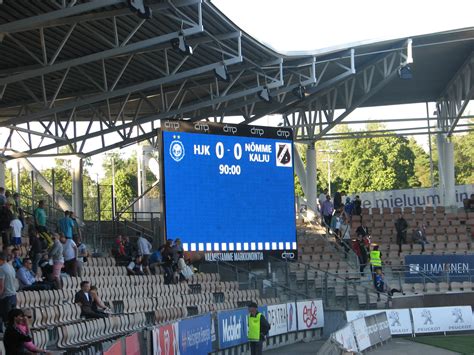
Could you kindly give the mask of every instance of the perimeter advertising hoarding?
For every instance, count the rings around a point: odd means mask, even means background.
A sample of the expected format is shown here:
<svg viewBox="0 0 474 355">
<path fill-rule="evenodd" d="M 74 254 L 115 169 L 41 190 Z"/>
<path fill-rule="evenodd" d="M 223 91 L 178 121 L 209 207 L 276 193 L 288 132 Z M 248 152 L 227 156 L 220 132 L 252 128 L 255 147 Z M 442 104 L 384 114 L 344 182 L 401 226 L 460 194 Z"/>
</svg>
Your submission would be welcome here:
<svg viewBox="0 0 474 355">
<path fill-rule="evenodd" d="M 362 351 L 370 347 L 371 345 L 370 338 L 369 340 L 369 335 L 365 319 L 365 317 L 361 318 L 359 318 L 352 321 L 352 324 L 355 338 L 357 339 L 358 345 L 359 350 Z"/>
<path fill-rule="evenodd" d="M 312 329 L 316 328 L 320 328 L 324 326 L 324 316 L 322 300 L 312 300 L 308 301 L 297 302 L 296 306 L 297 310 L 297 319 L 298 331 Z"/>
<path fill-rule="evenodd" d="M 267 319 L 271 327 L 269 332 L 269 336 L 273 336 L 288 333 L 288 315 L 287 304 L 286 304 L 273 305 L 267 306 L 268 315 Z"/>
<path fill-rule="evenodd" d="M 153 331 L 153 343 L 154 355 L 178 355 L 178 323 L 176 322 L 157 327 Z"/>
<path fill-rule="evenodd" d="M 392 335 L 405 334 L 412 334 L 413 332 L 409 309 L 388 309 L 386 310 L 368 310 L 350 311 L 346 311 L 346 317 L 348 322 L 368 316 L 376 314 L 381 312 L 385 312 L 389 323 L 390 331 Z"/>
<path fill-rule="evenodd" d="M 473 329 L 472 309 L 471 306 L 454 306 L 452 307 L 441 307 L 419 308 L 411 308 L 413 319 L 415 334 L 422 333 L 447 332 L 452 331 L 464 331 Z"/>
<path fill-rule="evenodd" d="M 217 313 L 218 329 L 219 349 L 223 349 L 239 345 L 248 342 L 247 333 L 247 320 L 248 310 L 246 309 L 241 309 L 226 311 L 220 311 Z"/>
<path fill-rule="evenodd" d="M 375 316 L 375 317 L 379 335 L 380 339 L 382 342 L 386 341 L 391 338 L 391 333 L 389 324 L 387 316 L 385 312 L 384 312 L 373 315 Z"/>
<path fill-rule="evenodd" d="M 405 275 L 405 283 L 420 283 L 424 281 L 423 278 L 424 275 L 428 277 L 433 281 L 443 282 L 452 281 L 461 282 L 466 281 L 470 281 L 471 277 L 474 277 L 474 255 L 451 255 L 405 255 L 405 265 L 409 265 Z"/>
<path fill-rule="evenodd" d="M 343 328 L 335 332 L 333 336 L 334 340 L 342 346 L 344 350 L 356 352 L 358 348 L 357 345 L 352 327 L 352 324 L 348 324 Z"/>
<path fill-rule="evenodd" d="M 179 347 L 180 355 L 206 355 L 212 351 L 211 324 L 211 314 L 206 314 L 206 315 L 183 319 L 179 321 L 178 329 Z"/>
<path fill-rule="evenodd" d="M 296 332 L 297 330 L 297 320 L 296 303 L 292 302 L 291 303 L 287 303 L 287 310 L 288 328 L 288 332 Z"/>
<path fill-rule="evenodd" d="M 292 130 L 285 128 L 263 127 L 243 125 L 218 124 L 207 122 L 162 121 L 161 148 L 161 175 L 164 231 L 167 239 L 181 238 L 185 251 L 204 252 L 206 261 L 263 261 L 266 254 L 296 259 L 296 238 Z"/>
</svg>

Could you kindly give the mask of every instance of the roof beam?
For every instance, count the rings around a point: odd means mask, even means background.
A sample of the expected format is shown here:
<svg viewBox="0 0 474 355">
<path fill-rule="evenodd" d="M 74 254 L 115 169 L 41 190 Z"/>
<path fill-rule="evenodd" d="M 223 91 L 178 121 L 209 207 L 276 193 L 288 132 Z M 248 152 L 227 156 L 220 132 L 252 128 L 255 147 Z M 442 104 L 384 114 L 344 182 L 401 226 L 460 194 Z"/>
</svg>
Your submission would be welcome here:
<svg viewBox="0 0 474 355">
<path fill-rule="evenodd" d="M 48 22 L 67 17 L 98 9 L 103 7 L 120 4 L 124 4 L 124 0 L 96 0 L 85 3 L 82 3 L 74 6 L 65 8 L 58 10 L 45 13 L 40 15 L 34 16 L 0 25 L 0 33 L 11 33 L 30 30 L 39 27 Z"/>
<path fill-rule="evenodd" d="M 470 100 L 474 98 L 474 51 L 473 51 L 454 76 L 436 102 L 438 120 L 438 127 L 441 131 L 446 133 L 448 137 L 452 135 Z M 447 116 L 451 119 L 446 120 Z"/>
</svg>

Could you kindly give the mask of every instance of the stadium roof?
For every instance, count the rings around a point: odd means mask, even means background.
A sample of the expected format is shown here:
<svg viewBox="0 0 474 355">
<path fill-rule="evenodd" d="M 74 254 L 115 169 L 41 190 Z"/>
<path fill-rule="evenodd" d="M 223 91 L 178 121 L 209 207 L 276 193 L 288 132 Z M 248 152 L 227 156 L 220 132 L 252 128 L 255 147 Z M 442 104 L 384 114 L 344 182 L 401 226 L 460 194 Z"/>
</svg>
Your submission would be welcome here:
<svg viewBox="0 0 474 355">
<path fill-rule="evenodd" d="M 308 53 L 280 54 L 244 33 L 209 1 L 187 0 L 169 2 L 145 1 L 152 13 L 152 18 L 146 18 L 146 11 L 129 8 L 125 0 L 71 0 L 34 2 L 23 0 L 5 0 L 0 6 L 0 125 L 9 129 L 9 134 L 0 137 L 0 144 L 17 152 L 5 154 L 5 159 L 46 153 L 57 147 L 68 146 L 76 154 L 87 156 L 147 139 L 154 143 L 160 119 L 210 120 L 224 122 L 228 116 L 241 116 L 243 123 L 251 123 L 268 114 L 283 114 L 285 125 L 294 127 L 297 141 L 313 141 L 322 138 L 356 108 L 418 102 L 438 102 L 439 128 L 449 134 L 454 132 L 456 125 L 473 93 L 474 49 L 474 27 L 438 33 L 375 42 L 359 43 Z M 399 68 L 406 68 L 414 77 L 410 80 L 399 79 Z M 172 49 L 172 39 L 181 44 L 181 50 Z M 217 77 L 215 70 L 225 77 L 228 72 L 227 81 Z M 186 51 L 191 45 L 193 53 Z"/>
</svg>

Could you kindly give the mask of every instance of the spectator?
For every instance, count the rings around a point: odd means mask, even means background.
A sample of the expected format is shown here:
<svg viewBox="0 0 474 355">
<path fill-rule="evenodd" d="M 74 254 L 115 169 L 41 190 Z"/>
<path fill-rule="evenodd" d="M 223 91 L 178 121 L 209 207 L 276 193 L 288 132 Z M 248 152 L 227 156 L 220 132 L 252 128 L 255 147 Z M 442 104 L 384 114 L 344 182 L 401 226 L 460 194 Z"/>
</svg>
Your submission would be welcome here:
<svg viewBox="0 0 474 355">
<path fill-rule="evenodd" d="M 21 207 L 20 200 L 20 196 L 18 193 L 14 193 L 13 196 L 14 203 L 12 206 L 13 214 L 16 215 L 22 224 L 23 228 L 25 225 L 24 216 L 24 212 L 22 208 Z"/>
<path fill-rule="evenodd" d="M 113 253 L 116 258 L 121 258 L 125 257 L 125 250 L 122 236 L 120 235 L 118 235 L 115 241 L 115 248 L 113 249 Z"/>
<path fill-rule="evenodd" d="M 377 270 L 382 270 L 382 258 L 381 260 L 382 255 L 380 251 L 379 250 L 379 246 L 374 244 L 373 249 L 370 253 L 370 261 L 372 272 L 373 277 L 374 277 Z"/>
<path fill-rule="evenodd" d="M 17 248 L 13 248 L 12 251 L 12 265 L 16 271 L 17 270 L 20 269 L 23 265 L 23 263 L 21 259 L 21 253 L 19 249 Z"/>
<path fill-rule="evenodd" d="M 62 233 L 60 236 L 60 240 L 63 245 L 64 269 L 65 272 L 71 276 L 76 277 L 77 275 L 77 266 L 78 250 L 77 246 L 73 240 L 65 237 Z"/>
<path fill-rule="evenodd" d="M 166 284 L 170 284 L 174 283 L 173 259 L 172 241 L 173 240 L 169 239 L 168 239 L 165 244 L 158 249 L 160 250 L 162 257 L 162 265 L 164 272 L 164 283 Z"/>
<path fill-rule="evenodd" d="M 36 208 L 34 212 L 35 222 L 37 230 L 41 233 L 44 232 L 48 232 L 46 225 L 47 221 L 47 217 L 45 209 L 45 201 L 41 199 L 38 203 L 38 207 Z"/>
<path fill-rule="evenodd" d="M 74 211 L 69 211 L 69 216 L 73 222 L 73 237 L 77 235 L 77 236 L 82 237 L 81 229 L 78 222 L 76 217 Z"/>
<path fill-rule="evenodd" d="M 377 292 L 377 301 L 380 301 L 380 294 L 383 293 L 387 293 L 389 297 L 393 296 L 394 293 L 400 293 L 405 294 L 400 291 L 400 290 L 393 288 L 389 288 L 385 282 L 383 273 L 381 269 L 377 269 L 375 274 L 374 281 L 374 285 Z"/>
<path fill-rule="evenodd" d="M 249 314 L 247 321 L 248 325 L 248 337 L 250 348 L 251 355 L 261 355 L 262 351 L 263 343 L 265 340 L 271 327 L 266 319 L 263 314 L 258 311 L 258 306 L 255 302 L 251 302 L 248 306 Z"/>
<path fill-rule="evenodd" d="M 142 256 L 141 255 L 137 255 L 134 260 L 129 263 L 127 267 L 127 271 L 129 276 L 134 275 L 143 275 L 145 274 L 143 268 Z"/>
<path fill-rule="evenodd" d="M 104 318 L 108 317 L 107 313 L 101 312 L 95 312 L 92 307 L 93 307 L 93 299 L 90 293 L 90 281 L 82 281 L 80 285 L 81 290 L 77 292 L 74 299 L 74 303 L 78 304 L 81 308 L 81 316 L 87 319 Z"/>
<path fill-rule="evenodd" d="M 319 195 L 318 200 L 318 207 L 319 211 L 321 214 L 322 216 L 322 206 L 325 200 L 328 193 L 328 189 L 324 189 L 322 193 Z"/>
<path fill-rule="evenodd" d="M 402 244 L 406 244 L 406 237 L 408 226 L 408 224 L 405 219 L 404 219 L 402 214 L 399 214 L 399 218 L 396 220 L 395 225 L 396 230 L 397 234 L 397 243 L 399 247 L 399 253 L 398 251 L 399 256 L 402 251 Z"/>
<path fill-rule="evenodd" d="M 3 332 L 3 322 L 7 319 L 7 315 L 9 314 L 10 310 L 16 307 L 16 285 L 15 271 L 13 267 L 8 263 L 7 259 L 7 255 L 4 253 L 0 253 L 0 319 L 0 332 Z"/>
<path fill-rule="evenodd" d="M 21 222 L 18 218 L 18 215 L 12 213 L 12 219 L 10 222 L 11 231 L 12 235 L 11 241 L 12 245 L 17 245 L 15 246 L 21 245 L 22 241 L 21 236 L 22 238 L 22 232 L 23 226 Z"/>
<path fill-rule="evenodd" d="M 53 265 L 49 263 L 48 254 L 43 254 L 38 264 L 38 265 L 41 270 L 41 274 L 44 279 L 49 282 L 53 285 L 53 288 L 56 288 L 57 283 L 54 277 L 53 276 Z"/>
<path fill-rule="evenodd" d="M 34 227 L 33 227 L 29 229 L 29 240 L 30 248 L 29 255 L 32 261 L 32 271 L 36 274 L 37 274 L 39 262 L 41 258 L 44 249 L 45 250 L 47 246 L 46 242 L 44 245 L 42 244 L 37 231 Z"/>
<path fill-rule="evenodd" d="M 346 199 L 346 202 L 344 206 L 344 215 L 349 224 L 352 224 L 352 217 L 354 208 L 354 204 L 350 199 L 348 196 Z"/>
<path fill-rule="evenodd" d="M 31 334 L 25 334 L 20 331 L 19 327 L 24 321 L 24 314 L 22 310 L 14 308 L 8 312 L 8 317 L 7 326 L 4 334 L 3 339 L 5 350 L 6 355 L 28 354 L 26 349 L 25 344 L 32 341 L 32 337 Z"/>
<path fill-rule="evenodd" d="M 362 212 L 362 202 L 359 196 L 357 194 L 353 202 L 354 206 L 353 215 L 355 215 L 360 216 Z"/>
<path fill-rule="evenodd" d="M 4 206 L 6 204 L 5 189 L 4 187 L 0 187 L 0 206 Z"/>
<path fill-rule="evenodd" d="M 473 212 L 474 210 L 474 194 L 471 194 L 470 197 L 463 200 L 463 205 L 466 212 Z"/>
<path fill-rule="evenodd" d="M 341 230 L 342 218 L 341 214 L 340 214 L 336 212 L 332 218 L 331 221 L 331 228 L 336 236 L 336 238 L 341 239 Z"/>
<path fill-rule="evenodd" d="M 361 221 L 359 226 L 356 229 L 356 235 L 360 237 L 363 237 L 370 236 L 369 228 L 365 225 L 364 225 L 362 221 Z"/>
<path fill-rule="evenodd" d="M 11 210 L 10 206 L 6 201 L 5 204 L 0 206 L 0 230 L 2 238 L 2 244 L 4 247 L 10 245 L 10 225 L 13 218 L 13 214 Z"/>
<path fill-rule="evenodd" d="M 337 190 L 334 194 L 333 198 L 334 208 L 337 212 L 338 211 L 341 209 L 342 205 L 342 193 L 338 191 Z"/>
<path fill-rule="evenodd" d="M 179 253 L 183 253 L 184 255 L 184 251 L 180 238 L 176 238 L 172 246 L 173 256 L 173 261 L 176 265 L 177 264 L 179 257 Z"/>
<path fill-rule="evenodd" d="M 192 277 L 193 273 L 193 272 L 192 268 L 188 265 L 186 263 L 184 259 L 184 253 L 182 252 L 178 252 L 178 260 L 177 265 L 179 276 L 180 281 L 185 281 Z"/>
<path fill-rule="evenodd" d="M 358 243 L 360 247 L 362 262 L 360 265 L 360 270 L 361 274 L 363 274 L 366 266 L 367 266 L 369 260 L 370 246 L 370 240 L 368 240 L 368 237 L 365 237 L 359 236 L 357 240 Z"/>
<path fill-rule="evenodd" d="M 59 289 L 61 288 L 61 281 L 60 276 L 61 270 L 64 264 L 63 249 L 63 245 L 59 240 L 59 236 L 57 233 L 53 233 L 52 237 L 53 239 L 53 245 L 51 249 L 48 254 L 49 258 L 52 259 L 53 264 L 52 267 L 52 277 L 56 285 L 56 288 Z"/>
<path fill-rule="evenodd" d="M 19 280 L 20 288 L 21 290 L 26 291 L 44 290 L 48 290 L 52 289 L 52 284 L 41 280 L 37 280 L 32 270 L 32 260 L 28 258 L 24 258 L 23 265 L 17 272 L 17 279 Z"/>
<path fill-rule="evenodd" d="M 82 242 L 82 238 L 78 235 L 77 235 L 73 237 L 74 242 L 76 243 L 78 255 L 77 260 L 77 274 L 80 278 L 82 276 L 83 266 L 84 268 L 84 263 L 87 263 L 89 255 L 89 253 L 87 249 L 87 246 L 83 243 Z"/>
<path fill-rule="evenodd" d="M 110 311 L 109 307 L 106 306 L 102 301 L 99 295 L 98 294 L 98 290 L 96 286 L 91 286 L 89 292 L 92 298 L 92 308 L 94 312 L 101 313 L 105 313 Z"/>
<path fill-rule="evenodd" d="M 341 237 L 341 242 L 344 248 L 345 252 L 345 258 L 347 258 L 348 253 L 350 249 L 351 243 L 350 229 L 350 225 L 346 223 L 345 219 L 341 217 L 340 233 Z"/>
<path fill-rule="evenodd" d="M 422 223 L 422 225 L 413 230 L 412 238 L 414 244 L 421 244 L 422 246 L 422 254 L 425 250 L 425 245 L 429 243 L 428 242 L 426 238 L 426 234 L 425 227 Z"/>
<path fill-rule="evenodd" d="M 30 333 L 30 329 L 33 316 L 33 311 L 29 308 L 25 308 L 27 309 L 22 309 L 22 310 L 24 314 L 22 322 L 18 323 L 17 327 L 20 332 L 25 335 L 29 335 Z M 32 342 L 34 341 L 24 342 L 25 349 L 31 353 L 51 354 L 52 353 L 44 349 L 39 348 Z"/>
<path fill-rule="evenodd" d="M 63 234 L 66 238 L 71 239 L 73 238 L 73 234 L 74 222 L 70 217 L 70 212 L 66 210 L 64 213 L 64 217 L 58 220 L 58 231 Z"/>
<path fill-rule="evenodd" d="M 323 203 L 322 208 L 322 214 L 324 222 L 328 228 L 330 227 L 331 223 L 332 216 L 334 212 L 334 207 L 331 201 L 331 199 L 330 195 L 326 195 L 326 199 Z"/>
<path fill-rule="evenodd" d="M 134 248 L 131 242 L 130 241 L 128 236 L 123 236 L 122 240 L 125 252 L 125 255 L 128 261 L 132 259 L 135 252 Z"/>
<path fill-rule="evenodd" d="M 148 269 L 149 264 L 149 260 L 152 250 L 152 244 L 144 237 L 143 233 L 137 233 L 138 238 L 137 242 L 138 250 L 138 254 L 142 256 L 142 261 L 143 267 L 145 274 L 150 274 L 149 267 Z"/>
</svg>

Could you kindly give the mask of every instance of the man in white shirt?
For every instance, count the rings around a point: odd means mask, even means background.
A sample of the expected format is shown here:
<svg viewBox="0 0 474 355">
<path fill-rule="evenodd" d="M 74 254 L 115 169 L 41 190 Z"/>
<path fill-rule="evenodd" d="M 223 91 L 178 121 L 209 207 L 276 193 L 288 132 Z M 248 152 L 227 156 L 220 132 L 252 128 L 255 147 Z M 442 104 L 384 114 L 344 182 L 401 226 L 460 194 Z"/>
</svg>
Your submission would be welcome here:
<svg viewBox="0 0 474 355">
<path fill-rule="evenodd" d="M 318 208 L 319 212 L 321 212 L 323 203 L 326 199 L 326 194 L 327 196 L 328 190 L 326 189 L 324 189 L 322 193 L 319 195 L 318 200 Z"/>
<path fill-rule="evenodd" d="M 12 229 L 12 244 L 15 245 L 21 245 L 21 241 L 22 231 L 23 226 L 21 222 L 17 217 L 18 216 L 14 215 L 14 219 L 11 220 L 10 225 Z"/>
<path fill-rule="evenodd" d="M 149 258 L 152 253 L 152 244 L 144 237 L 142 233 L 136 233 L 140 235 L 139 236 L 137 243 L 138 247 L 138 254 L 143 257 L 142 258 L 142 263 L 144 270 L 145 274 L 149 274 L 149 267 L 148 269 L 149 262 Z"/>
<path fill-rule="evenodd" d="M 73 240 L 65 237 L 63 233 L 62 235 L 61 233 L 60 240 L 63 245 L 64 268 L 66 273 L 67 273 L 71 276 L 76 277 L 77 275 L 77 266 L 78 248 Z"/>
</svg>

